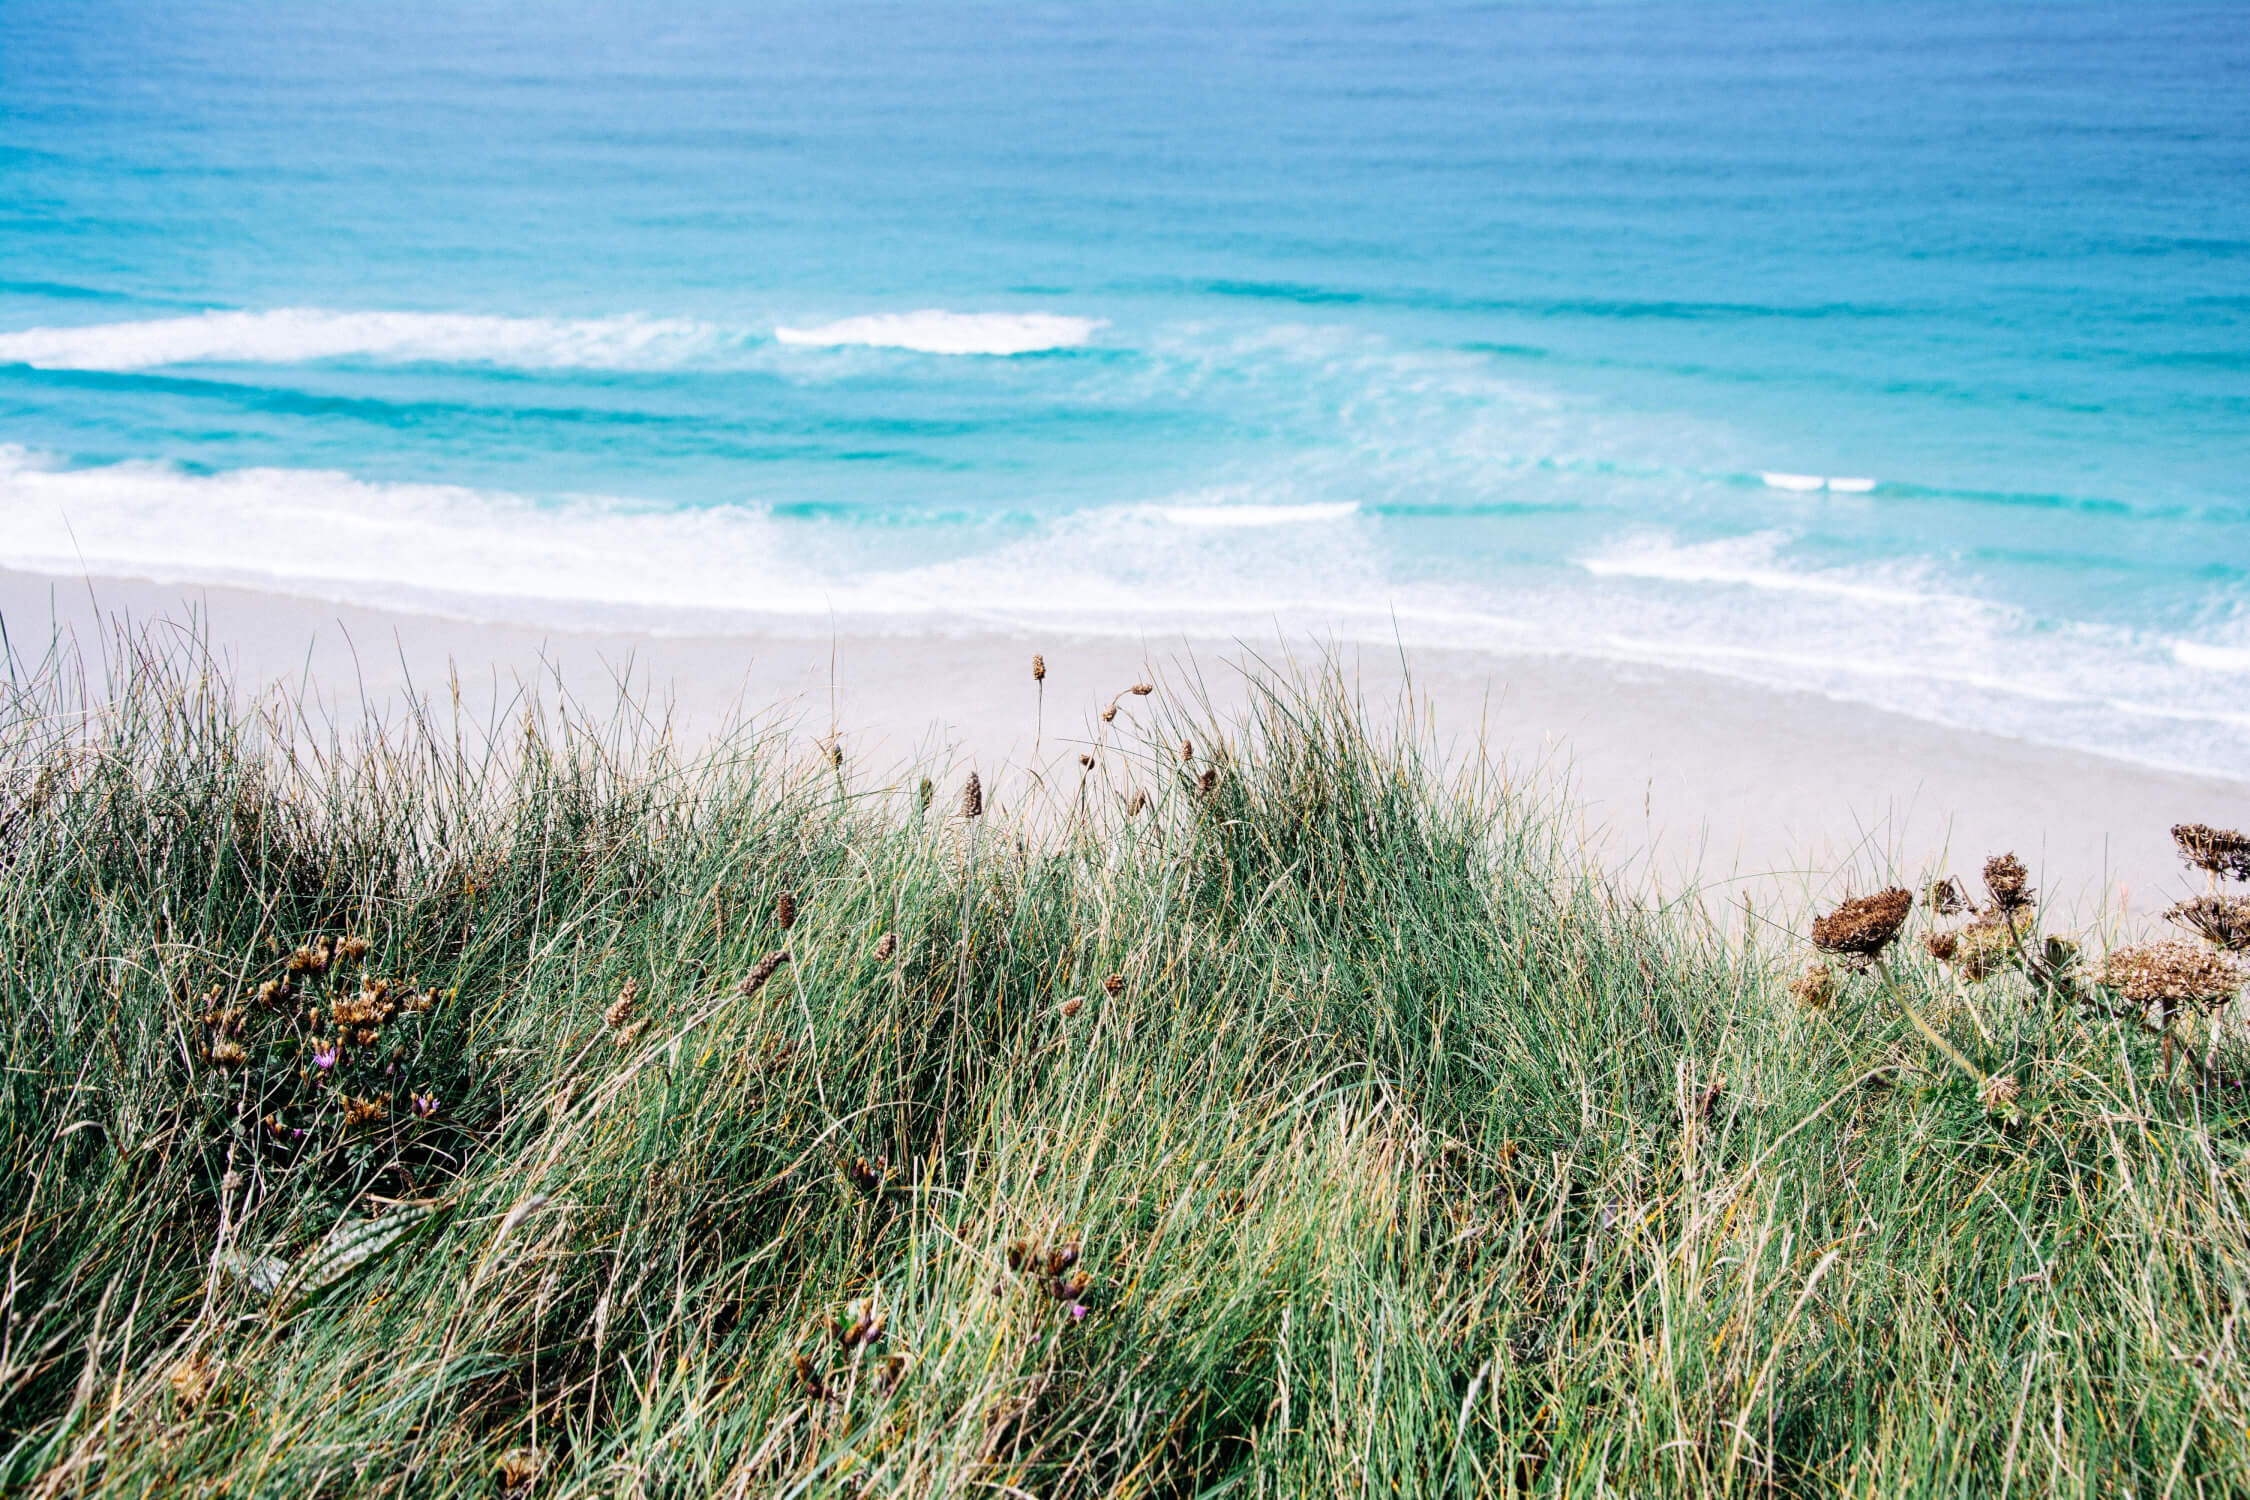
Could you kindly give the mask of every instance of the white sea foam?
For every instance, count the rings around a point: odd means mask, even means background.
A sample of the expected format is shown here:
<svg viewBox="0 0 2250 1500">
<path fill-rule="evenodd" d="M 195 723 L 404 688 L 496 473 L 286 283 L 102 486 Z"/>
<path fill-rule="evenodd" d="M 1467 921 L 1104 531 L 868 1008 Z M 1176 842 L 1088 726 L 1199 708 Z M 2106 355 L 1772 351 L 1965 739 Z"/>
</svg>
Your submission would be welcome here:
<svg viewBox="0 0 2250 1500">
<path fill-rule="evenodd" d="M 187 317 L 67 327 L 42 327 L 0 335 L 0 363 L 22 363 L 42 368 L 120 371 L 209 362 L 282 364 L 349 357 L 381 361 L 479 364 L 534 369 L 670 367 L 740 340 L 704 322 L 631 316 L 583 320 L 392 312 L 347 312 L 310 308 L 286 308 L 260 312 L 218 311 Z"/>
<path fill-rule="evenodd" d="M 1350 519 L 1359 513 L 1359 507 L 1351 502 L 1280 504 L 1243 503 L 1151 506 L 1152 513 L 1175 525 L 1217 528 L 1249 528 L 1331 523 Z"/>
<path fill-rule="evenodd" d="M 1789 538 L 1778 532 L 1762 532 L 1748 536 L 1680 547 L 1662 536 L 1638 536 L 1605 553 L 1581 559 L 1579 566 L 1599 577 L 1628 577 L 1682 583 L 1734 586 L 1771 592 L 1814 595 L 1873 604 L 1913 607 L 1977 604 L 1973 600 L 1911 587 L 1872 569 L 1794 569 L 1778 561 L 1778 554 Z"/>
<path fill-rule="evenodd" d="M 910 312 L 856 316 L 811 328 L 778 327 L 774 335 L 782 344 L 824 347 L 863 346 L 895 348 L 924 353 L 955 355 L 1013 355 L 1082 346 L 1106 323 L 1101 320 L 1046 313 L 960 313 L 929 309 Z"/>
<path fill-rule="evenodd" d="M 2250 647 L 2224 646 L 2188 640 L 2175 640 L 2171 647 L 2174 658 L 2182 665 L 2208 672 L 2250 674 Z"/>
<path fill-rule="evenodd" d="M 1878 483 L 1873 477 L 1825 476 L 1761 470 L 1760 478 L 1767 487 L 1783 491 L 1803 493 L 1825 490 L 1830 492 L 1860 494 L 1872 492 Z"/>
</svg>

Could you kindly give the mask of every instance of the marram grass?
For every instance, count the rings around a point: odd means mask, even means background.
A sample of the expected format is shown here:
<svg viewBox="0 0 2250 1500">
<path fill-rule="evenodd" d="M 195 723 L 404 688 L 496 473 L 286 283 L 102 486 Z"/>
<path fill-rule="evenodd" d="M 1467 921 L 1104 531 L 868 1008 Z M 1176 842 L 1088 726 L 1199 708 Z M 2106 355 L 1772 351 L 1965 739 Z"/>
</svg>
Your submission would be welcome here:
<svg viewBox="0 0 2250 1500">
<path fill-rule="evenodd" d="M 147 654 L 123 656 L 100 709 L 55 672 L 17 685 L 0 721 L 0 1127 L 0 1485 L 17 1494 L 433 1495 L 2212 1495 L 2250 1488 L 2245 1110 L 2217 1066 L 2174 1064 L 2145 1029 L 2001 972 L 1969 986 L 1912 940 L 1793 999 L 1801 943 L 1725 940 L 1697 914 L 1636 903 L 1576 862 L 1541 809 L 1487 779 L 1450 779 L 1327 684 L 1266 683 L 1245 721 L 1216 723 L 1133 686 L 1085 773 L 1025 838 L 1001 792 L 953 770 L 871 791 L 755 735 L 686 762 L 658 734 L 565 718 L 474 745 L 425 722 L 316 754 L 286 704 L 240 705 L 223 682 Z"/>
</svg>

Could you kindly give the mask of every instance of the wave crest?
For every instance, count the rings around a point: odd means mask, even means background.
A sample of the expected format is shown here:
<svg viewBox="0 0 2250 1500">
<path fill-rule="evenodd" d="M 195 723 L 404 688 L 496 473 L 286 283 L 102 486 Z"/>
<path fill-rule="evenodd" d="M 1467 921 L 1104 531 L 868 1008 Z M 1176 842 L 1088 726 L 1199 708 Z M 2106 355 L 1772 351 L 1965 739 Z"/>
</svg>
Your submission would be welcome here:
<svg viewBox="0 0 2250 1500">
<path fill-rule="evenodd" d="M 887 347 L 932 354 L 1005 356 L 1082 346 L 1106 321 L 1046 313 L 955 313 L 934 308 L 914 312 L 860 315 L 812 328 L 778 327 L 774 337 L 782 344 L 817 347 Z"/>
<path fill-rule="evenodd" d="M 281 364 L 354 357 L 384 361 L 480 364 L 539 369 L 664 367 L 707 353 L 728 337 L 713 326 L 688 320 L 642 318 L 564 319 L 394 312 L 344 312 L 313 308 L 286 308 L 260 312 L 216 311 L 189 317 L 32 329 L 0 335 L 0 363 L 23 363 L 39 368 L 117 371 L 210 362 Z"/>
</svg>

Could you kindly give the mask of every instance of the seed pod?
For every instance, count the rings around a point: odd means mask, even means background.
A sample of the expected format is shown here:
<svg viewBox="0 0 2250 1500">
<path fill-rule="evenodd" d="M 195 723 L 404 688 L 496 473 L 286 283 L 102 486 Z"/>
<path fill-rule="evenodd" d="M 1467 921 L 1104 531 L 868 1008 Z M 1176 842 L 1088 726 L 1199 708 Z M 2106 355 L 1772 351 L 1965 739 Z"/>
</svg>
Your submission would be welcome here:
<svg viewBox="0 0 2250 1500">
<path fill-rule="evenodd" d="M 1060 1009 L 1061 1015 L 1067 1018 L 1076 1016 L 1083 1007 L 1083 997 L 1074 996 L 1064 1002 Z"/>
<path fill-rule="evenodd" d="M 1035 682 L 1043 682 L 1046 675 L 1046 665 L 1042 654 L 1035 652 L 1032 657 L 1032 677 Z"/>
<path fill-rule="evenodd" d="M 1184 763 L 1192 761 L 1194 754 L 1192 740 L 1183 739 L 1179 747 L 1180 760 Z"/>
<path fill-rule="evenodd" d="M 976 772 L 972 771 L 965 782 L 961 796 L 961 816 L 966 819 L 974 819 L 982 816 L 984 808 L 981 780 Z"/>
<path fill-rule="evenodd" d="M 2184 860 L 2193 866 L 2218 876 L 2240 880 L 2250 880 L 2250 833 L 2200 824 L 2175 825 L 2171 831 Z"/>
</svg>

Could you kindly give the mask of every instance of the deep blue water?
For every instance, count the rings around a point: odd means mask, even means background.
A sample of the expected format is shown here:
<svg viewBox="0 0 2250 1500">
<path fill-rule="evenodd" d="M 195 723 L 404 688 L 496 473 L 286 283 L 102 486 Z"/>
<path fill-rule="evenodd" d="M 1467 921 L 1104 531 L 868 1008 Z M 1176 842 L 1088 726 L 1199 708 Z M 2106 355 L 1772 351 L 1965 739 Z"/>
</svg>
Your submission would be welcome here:
<svg viewBox="0 0 2250 1500">
<path fill-rule="evenodd" d="M 705 628 L 803 622 L 906 631 L 987 626 L 1269 634 L 1277 622 L 1355 637 L 1681 663 L 2135 759 L 2250 776 L 2250 15 L 2226 4 L 880 5 L 0 3 L 0 565 L 225 580 L 481 616 Z"/>
</svg>

